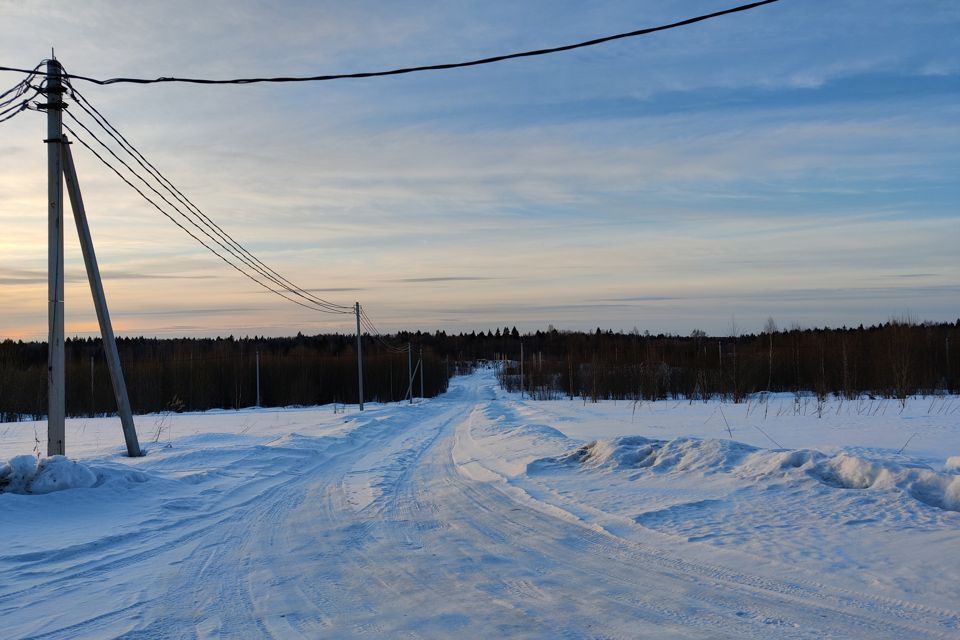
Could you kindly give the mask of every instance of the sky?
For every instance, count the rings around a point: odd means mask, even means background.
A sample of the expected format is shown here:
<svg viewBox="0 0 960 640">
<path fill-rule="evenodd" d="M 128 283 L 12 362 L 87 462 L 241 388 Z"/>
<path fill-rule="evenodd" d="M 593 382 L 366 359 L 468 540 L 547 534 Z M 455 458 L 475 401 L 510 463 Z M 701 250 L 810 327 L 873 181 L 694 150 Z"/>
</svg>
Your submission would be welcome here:
<svg viewBox="0 0 960 640">
<path fill-rule="evenodd" d="M 759 331 L 771 316 L 780 327 L 872 324 L 907 315 L 918 320 L 955 321 L 960 314 L 960 5 L 953 0 L 783 0 L 773 5 L 666 32 L 565 53 L 465 69 L 366 80 L 233 86 L 77 84 L 77 88 L 193 202 L 268 265 L 305 289 L 341 305 L 360 302 L 381 330 L 472 331 L 498 327 L 633 330 L 686 335 L 696 328 L 718 335 Z M 31 68 L 54 51 L 68 72 L 100 78 L 178 76 L 223 78 L 351 72 L 446 62 L 556 45 L 661 24 L 733 6 L 736 0 L 483 1 L 335 2 L 0 2 L 0 65 Z M 208 253 L 75 143 L 73 151 L 115 330 L 123 336 L 283 335 L 354 330 L 353 317 L 312 312 L 266 292 Z M 46 116 L 28 111 L 0 126 L 0 339 L 46 339 Z M 73 221 L 66 207 L 66 335 L 96 335 L 97 325 Z M 0 72 L 0 92 L 22 79 L 18 74 Z"/>
</svg>

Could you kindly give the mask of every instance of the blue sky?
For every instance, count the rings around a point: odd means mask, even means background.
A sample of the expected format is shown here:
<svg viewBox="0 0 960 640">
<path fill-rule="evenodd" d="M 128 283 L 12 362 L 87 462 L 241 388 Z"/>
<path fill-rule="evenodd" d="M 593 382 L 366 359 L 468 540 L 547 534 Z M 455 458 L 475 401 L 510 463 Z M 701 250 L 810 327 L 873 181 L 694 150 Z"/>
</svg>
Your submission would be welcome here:
<svg viewBox="0 0 960 640">
<path fill-rule="evenodd" d="M 954 2 L 784 0 L 771 6 L 673 31 L 547 57 L 413 76 L 313 84 L 210 87 L 167 85 L 77 86 L 195 202 L 270 265 L 302 286 L 342 304 L 360 300 L 381 328 L 468 330 L 501 326 L 632 329 L 680 333 L 759 330 L 770 315 L 782 326 L 871 324 L 904 314 L 935 321 L 960 317 L 960 5 Z M 387 2 L 25 3 L 0 1 L 0 65 L 32 67 L 54 47 L 68 71 L 97 77 L 180 75 L 222 77 L 355 71 L 457 60 L 574 41 L 671 21 L 733 5 L 716 0 L 648 2 Z M 120 333 L 153 335 L 283 334 L 351 329 L 349 318 L 314 314 L 263 292 L 208 254 L 77 147 L 75 153 L 115 324 Z M 0 126 L 0 337 L 42 338 L 45 334 L 45 161 L 43 117 L 29 112 Z M 96 327 L 76 240 L 67 234 L 67 332 L 86 335 Z M 0 88 L 19 79 L 0 73 Z"/>
</svg>

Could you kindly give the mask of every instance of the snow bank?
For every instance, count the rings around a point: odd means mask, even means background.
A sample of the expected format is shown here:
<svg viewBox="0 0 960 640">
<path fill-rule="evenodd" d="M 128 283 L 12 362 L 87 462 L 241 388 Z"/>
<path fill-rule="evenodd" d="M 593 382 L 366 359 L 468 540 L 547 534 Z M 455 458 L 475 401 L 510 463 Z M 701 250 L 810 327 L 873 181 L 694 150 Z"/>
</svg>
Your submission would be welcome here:
<svg viewBox="0 0 960 640">
<path fill-rule="evenodd" d="M 528 473 L 533 474 L 561 466 L 571 466 L 583 469 L 606 469 L 610 470 L 641 469 L 651 473 L 697 473 L 704 476 L 719 473 L 730 474 L 752 482 L 762 482 L 794 476 L 798 479 L 809 478 L 827 486 L 843 489 L 901 491 L 928 505 L 945 510 L 960 511 L 960 458 L 948 458 L 945 472 L 939 473 L 927 467 L 905 466 L 889 461 L 876 461 L 845 453 L 829 456 L 815 450 L 770 451 L 727 440 L 701 439 L 683 437 L 667 441 L 635 436 L 627 436 L 606 440 L 595 440 L 561 456 L 537 459 L 528 465 Z"/>
<path fill-rule="evenodd" d="M 0 461 L 0 493 L 43 494 L 74 488 L 84 488 L 93 487 L 98 481 L 97 474 L 89 468 L 63 456 L 53 456 L 39 461 L 31 455 L 21 455 L 4 462 Z"/>
<path fill-rule="evenodd" d="M 669 441 L 651 439 L 639 436 L 626 436 L 607 440 L 596 440 L 556 458 L 546 458 L 533 462 L 533 469 L 558 464 L 576 464 L 583 467 L 594 468 L 627 469 L 647 468 L 654 472 L 663 473 L 674 471 L 696 471 L 707 473 L 730 471 L 747 456 L 759 450 L 748 445 L 727 440 L 711 440 L 691 438 L 679 438 Z"/>
<path fill-rule="evenodd" d="M 831 486 L 848 489 L 897 489 L 905 492 L 923 503 L 946 510 L 960 511 L 960 475 L 949 473 L 938 473 L 928 468 L 904 467 L 892 463 L 871 461 L 844 454 L 823 461 L 810 471 L 811 476 Z"/>
</svg>

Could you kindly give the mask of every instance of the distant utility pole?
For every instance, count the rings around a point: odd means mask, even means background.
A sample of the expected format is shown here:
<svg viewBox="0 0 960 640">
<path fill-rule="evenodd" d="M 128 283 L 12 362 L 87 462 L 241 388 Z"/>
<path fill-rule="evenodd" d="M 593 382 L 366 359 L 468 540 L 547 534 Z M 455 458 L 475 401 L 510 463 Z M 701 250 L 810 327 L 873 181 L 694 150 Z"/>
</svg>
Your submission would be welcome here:
<svg viewBox="0 0 960 640">
<path fill-rule="evenodd" d="M 408 342 L 408 393 L 409 403 L 413 404 L 412 387 L 413 380 L 412 359 L 412 350 L 410 342 Z"/>
<path fill-rule="evenodd" d="M 64 337 L 64 268 L 63 206 L 62 197 L 63 175 L 61 144 L 62 140 L 62 95 L 64 91 L 61 81 L 62 66 L 55 59 L 47 61 L 47 79 L 44 91 L 47 97 L 47 132 L 48 172 L 48 437 L 47 456 L 65 455 L 65 360 Z"/>
<path fill-rule="evenodd" d="M 255 353 L 256 365 L 256 406 L 261 407 L 260 377 L 260 365 L 259 352 L 258 349 Z"/>
<path fill-rule="evenodd" d="M 424 391 L 424 379 L 423 356 L 422 345 L 419 350 L 419 361 L 418 366 L 420 369 L 420 381 L 421 399 L 425 398 Z"/>
<path fill-rule="evenodd" d="M 524 378 L 523 363 L 524 359 L 523 344 L 521 340 L 520 347 L 520 384 L 521 398 L 525 397 L 524 396 Z"/>
<path fill-rule="evenodd" d="M 363 411 L 364 407 L 363 400 L 364 396 L 363 391 L 363 372 L 362 351 L 361 332 L 360 309 L 359 302 L 355 302 L 356 326 L 357 357 L 358 367 L 358 387 L 359 411 Z"/>
</svg>

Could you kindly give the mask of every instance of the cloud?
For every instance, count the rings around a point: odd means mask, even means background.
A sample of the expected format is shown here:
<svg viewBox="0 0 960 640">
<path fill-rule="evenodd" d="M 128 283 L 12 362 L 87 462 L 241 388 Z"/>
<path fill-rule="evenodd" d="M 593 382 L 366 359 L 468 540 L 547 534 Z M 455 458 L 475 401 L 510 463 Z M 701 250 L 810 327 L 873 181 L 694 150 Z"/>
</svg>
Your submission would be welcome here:
<svg viewBox="0 0 960 640">
<path fill-rule="evenodd" d="M 100 272 L 103 281 L 116 280 L 206 280 L 216 277 L 211 275 L 195 274 L 144 273 L 131 271 L 117 270 L 108 270 Z M 0 267 L 0 286 L 7 285 L 29 285 L 44 284 L 48 282 L 48 276 L 47 271 L 23 269 L 15 269 Z M 70 283 L 87 282 L 87 273 L 70 270 L 65 274 L 64 283 Z"/>
<path fill-rule="evenodd" d="M 489 281 L 502 280 L 505 278 L 482 277 L 474 276 L 449 276 L 447 277 L 430 277 L 404 278 L 392 280 L 391 282 L 414 283 L 428 283 L 451 282 Z"/>
<path fill-rule="evenodd" d="M 322 294 L 361 294 L 379 325 L 415 327 L 431 322 L 461 324 L 513 315 L 531 324 L 558 321 L 591 325 L 722 328 L 738 304 L 759 315 L 878 321 L 908 303 L 918 316 L 948 315 L 950 290 L 887 287 L 908 281 L 950 288 L 960 277 L 956 262 L 960 116 L 956 98 L 959 14 L 953 2 L 936 2 L 922 10 L 894 0 L 851 0 L 825 14 L 792 2 L 655 36 L 534 60 L 399 78 L 289 86 L 201 87 L 176 85 L 81 87 L 89 99 L 203 210 L 271 267 Z M 98 1 L 74 8 L 7 2 L 0 59 L 21 62 L 36 32 L 65 45 L 58 52 L 70 70 L 93 75 L 261 75 L 332 72 L 458 59 L 571 41 L 681 18 L 695 12 L 683 2 L 581 3 L 534 0 L 490 9 L 481 3 L 298 3 L 278 7 L 249 2 L 175 3 L 160 6 Z M 77 147 L 78 171 L 112 308 L 138 313 L 126 327 L 145 331 L 155 310 L 180 318 L 183 331 L 237 333 L 247 326 L 290 334 L 306 326 L 338 326 L 257 290 L 163 218 Z M 45 149 L 38 137 L 43 118 L 27 113 L 5 125 L 0 150 L 0 335 L 43 327 L 46 293 Z M 68 323 L 92 318 L 76 239 L 67 233 Z"/>
</svg>

